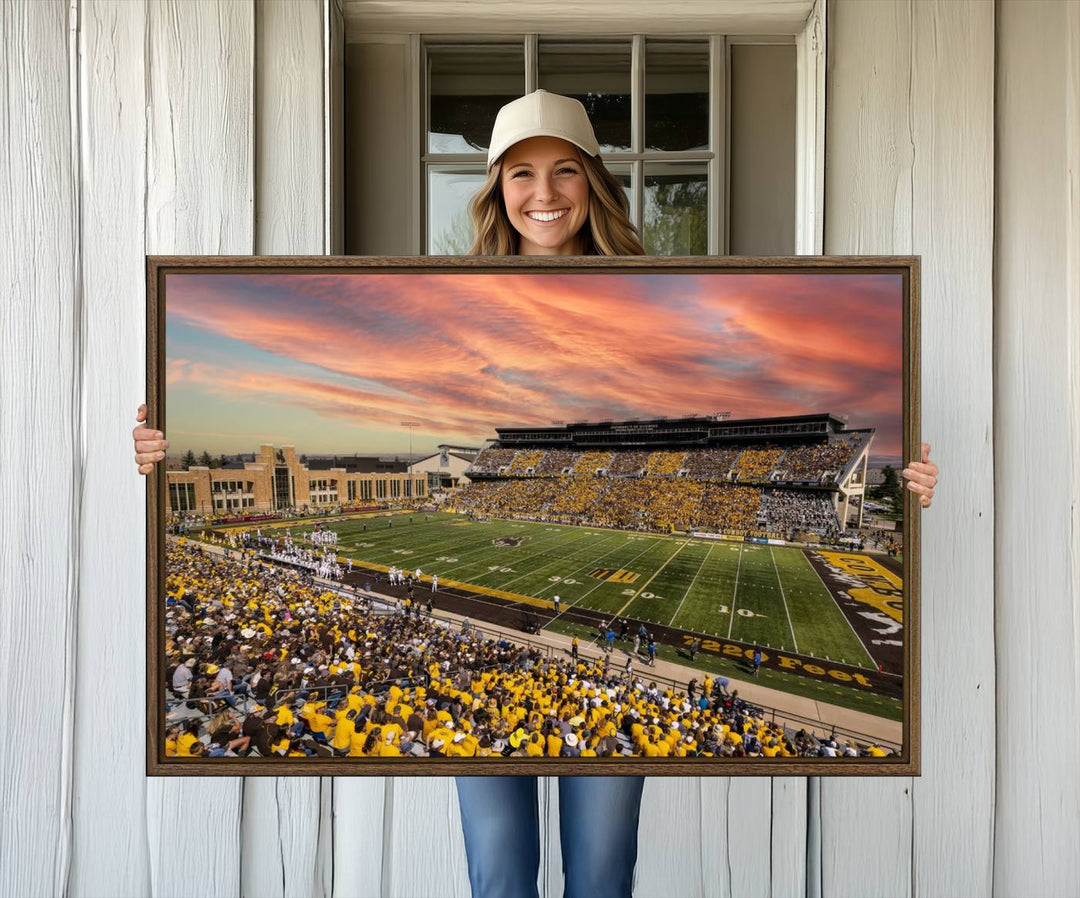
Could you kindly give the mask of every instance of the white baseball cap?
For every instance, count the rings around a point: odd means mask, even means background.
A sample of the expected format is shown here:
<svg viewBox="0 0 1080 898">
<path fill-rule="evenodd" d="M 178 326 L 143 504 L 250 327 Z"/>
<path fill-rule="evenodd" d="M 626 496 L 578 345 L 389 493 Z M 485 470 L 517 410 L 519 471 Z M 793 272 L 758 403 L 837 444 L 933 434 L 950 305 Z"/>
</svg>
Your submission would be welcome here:
<svg viewBox="0 0 1080 898">
<path fill-rule="evenodd" d="M 578 100 L 542 90 L 537 90 L 505 105 L 499 110 L 493 127 L 487 159 L 489 169 L 507 149 L 522 140 L 537 136 L 548 136 L 560 138 L 570 142 L 589 155 L 596 156 L 600 148 L 584 107 Z"/>
</svg>

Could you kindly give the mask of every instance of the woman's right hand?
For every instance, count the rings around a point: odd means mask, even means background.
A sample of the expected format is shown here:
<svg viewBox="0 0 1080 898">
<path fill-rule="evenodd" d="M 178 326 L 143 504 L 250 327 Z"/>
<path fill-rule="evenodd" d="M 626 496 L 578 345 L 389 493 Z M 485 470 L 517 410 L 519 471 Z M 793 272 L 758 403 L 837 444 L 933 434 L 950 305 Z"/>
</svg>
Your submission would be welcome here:
<svg viewBox="0 0 1080 898">
<path fill-rule="evenodd" d="M 151 429 L 141 423 L 132 430 L 135 452 L 135 459 L 140 474 L 146 474 L 152 471 L 155 463 L 164 459 L 166 450 L 169 445 L 162 432 Z M 138 409 L 136 420 L 140 422 L 145 422 L 147 417 L 147 406 L 143 403 Z"/>
</svg>

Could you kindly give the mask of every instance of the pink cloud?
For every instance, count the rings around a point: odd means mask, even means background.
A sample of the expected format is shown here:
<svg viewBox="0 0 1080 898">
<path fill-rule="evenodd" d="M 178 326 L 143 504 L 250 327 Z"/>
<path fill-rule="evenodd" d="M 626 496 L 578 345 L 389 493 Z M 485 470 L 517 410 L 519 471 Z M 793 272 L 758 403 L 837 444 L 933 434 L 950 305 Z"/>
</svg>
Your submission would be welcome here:
<svg viewBox="0 0 1080 898">
<path fill-rule="evenodd" d="M 200 372 L 194 347 L 183 345 L 183 359 L 169 360 L 168 384 L 196 382 L 231 395 L 267 396 L 334 417 L 396 425 L 405 415 L 426 421 L 434 431 L 489 432 L 494 424 L 543 423 L 558 419 L 708 412 L 729 407 L 738 417 L 830 411 L 865 418 L 868 424 L 898 430 L 900 410 L 901 321 L 896 279 L 795 276 L 668 276 L 552 274 L 388 274 L 365 271 L 355 275 L 184 277 L 168 283 L 169 320 L 230 338 L 276 357 L 326 371 L 328 378 L 290 376 L 272 371 Z"/>
</svg>

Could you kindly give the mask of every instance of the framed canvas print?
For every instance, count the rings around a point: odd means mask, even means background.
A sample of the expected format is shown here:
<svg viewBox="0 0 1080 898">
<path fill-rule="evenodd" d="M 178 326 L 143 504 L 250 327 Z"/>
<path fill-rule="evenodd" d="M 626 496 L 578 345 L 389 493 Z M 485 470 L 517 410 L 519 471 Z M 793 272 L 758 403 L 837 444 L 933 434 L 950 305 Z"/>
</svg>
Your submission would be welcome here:
<svg viewBox="0 0 1080 898">
<path fill-rule="evenodd" d="M 151 425 L 166 433 L 171 452 L 148 482 L 147 637 L 148 769 L 151 774 L 544 774 L 751 775 L 919 773 L 919 510 L 899 473 L 919 445 L 918 258 L 539 259 L 149 257 L 148 262 L 148 394 Z"/>
</svg>

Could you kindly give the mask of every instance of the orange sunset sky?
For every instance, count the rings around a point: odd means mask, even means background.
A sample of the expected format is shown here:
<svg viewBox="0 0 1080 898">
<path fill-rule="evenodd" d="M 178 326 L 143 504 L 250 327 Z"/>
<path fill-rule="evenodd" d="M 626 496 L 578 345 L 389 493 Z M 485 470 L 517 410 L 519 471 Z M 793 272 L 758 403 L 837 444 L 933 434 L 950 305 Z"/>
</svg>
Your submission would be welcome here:
<svg viewBox="0 0 1080 898">
<path fill-rule="evenodd" d="M 389 273 L 360 269 L 345 274 L 170 274 L 166 282 L 166 426 L 172 452 L 250 453 L 262 442 L 294 445 L 301 454 L 406 454 L 410 441 L 404 421 L 419 423 L 411 435 L 414 452 L 433 450 L 438 443 L 481 446 L 496 426 L 731 412 L 733 418 L 827 412 L 848 417 L 848 427 L 876 427 L 874 457 L 900 456 L 903 293 L 899 274 L 560 273 Z"/>
</svg>

